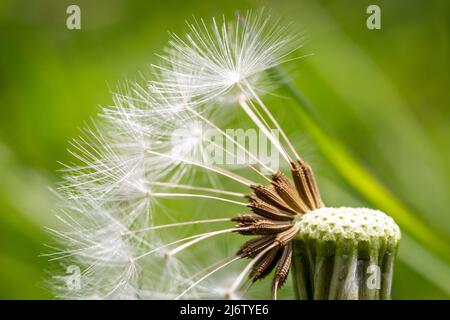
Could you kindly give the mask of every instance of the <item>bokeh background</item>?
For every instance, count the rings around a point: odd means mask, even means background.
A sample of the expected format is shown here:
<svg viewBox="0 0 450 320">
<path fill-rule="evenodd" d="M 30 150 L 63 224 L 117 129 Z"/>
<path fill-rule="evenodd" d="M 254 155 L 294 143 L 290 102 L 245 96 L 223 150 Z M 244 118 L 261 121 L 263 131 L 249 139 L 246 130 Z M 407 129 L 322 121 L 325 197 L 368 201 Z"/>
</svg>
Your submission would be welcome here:
<svg viewBox="0 0 450 320">
<path fill-rule="evenodd" d="M 78 135 L 78 129 L 99 111 L 98 106 L 111 104 L 110 91 L 121 80 L 138 78 L 140 72 L 147 72 L 168 39 L 167 31 L 184 32 L 186 19 L 193 17 L 232 16 L 235 11 L 264 6 L 294 22 L 293 32 L 301 32 L 306 40 L 301 52 L 305 57 L 289 64 L 289 74 L 314 107 L 318 126 L 330 139 L 331 146 L 338 140 L 364 170 L 383 186 L 389 196 L 382 194 L 377 201 L 366 196 L 368 191 L 349 183 L 345 173 L 310 135 L 311 127 L 296 118 L 288 99 L 275 99 L 271 105 L 274 113 L 295 140 L 302 153 L 316 169 L 324 199 L 328 205 L 371 206 L 395 201 L 408 211 L 415 222 L 431 231 L 434 237 L 446 245 L 450 239 L 450 167 L 449 34 L 449 1 L 373 0 L 210 1 L 129 1 L 1 0 L 0 8 L 0 299 L 52 299 L 52 294 L 44 284 L 49 262 L 39 255 L 46 251 L 44 244 L 51 241 L 44 227 L 54 225 L 54 201 L 48 189 L 59 180 L 60 161 L 69 163 L 68 140 Z M 396 266 L 393 299 L 448 299 L 450 295 L 449 247 L 434 248 L 432 243 L 403 230 L 404 237 Z M 381 8 L 382 30 L 366 29 L 366 9 L 369 4 L 378 4 Z M 81 30 L 66 30 L 66 9 L 71 3 L 81 6 Z M 397 212 L 388 212 L 396 218 Z"/>
</svg>

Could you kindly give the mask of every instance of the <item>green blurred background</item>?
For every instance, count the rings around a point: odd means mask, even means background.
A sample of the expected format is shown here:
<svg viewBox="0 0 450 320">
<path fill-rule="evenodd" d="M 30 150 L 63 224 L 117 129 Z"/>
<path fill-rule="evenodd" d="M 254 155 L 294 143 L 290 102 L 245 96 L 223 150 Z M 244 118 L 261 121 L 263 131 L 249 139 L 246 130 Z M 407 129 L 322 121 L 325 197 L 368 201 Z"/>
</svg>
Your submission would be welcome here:
<svg viewBox="0 0 450 320">
<path fill-rule="evenodd" d="M 235 11 L 264 6 L 294 22 L 305 37 L 305 45 L 301 51 L 308 56 L 292 63 L 289 70 L 297 85 L 314 105 L 324 130 L 334 139 L 343 143 L 360 165 L 378 180 L 395 199 L 406 207 L 445 244 L 450 240 L 450 195 L 449 6 L 449 1 L 362 0 L 218 1 L 105 1 L 41 1 L 1 0 L 0 6 L 0 299 L 54 298 L 44 284 L 48 263 L 46 258 L 39 257 L 49 239 L 44 227 L 55 224 L 52 196 L 48 190 L 59 178 L 59 161 L 68 162 L 70 158 L 66 150 L 69 139 L 76 136 L 80 127 L 98 112 L 98 105 L 111 104 L 110 91 L 120 81 L 137 78 L 140 72 L 147 72 L 168 39 L 168 30 L 181 33 L 185 30 L 185 20 L 193 17 L 232 16 Z M 450 297 L 450 280 L 449 253 L 436 250 L 404 231 L 395 274 L 393 299 L 446 299 Z M 364 192 L 353 188 L 309 136 L 308 131 L 291 114 L 283 99 L 271 103 L 274 113 L 296 141 L 302 153 L 316 169 L 327 205 L 377 206 L 364 197 Z M 81 30 L 66 30 L 66 7 L 74 3 L 81 7 Z M 368 4 L 378 4 L 381 8 L 382 30 L 367 30 L 366 24 Z"/>
</svg>

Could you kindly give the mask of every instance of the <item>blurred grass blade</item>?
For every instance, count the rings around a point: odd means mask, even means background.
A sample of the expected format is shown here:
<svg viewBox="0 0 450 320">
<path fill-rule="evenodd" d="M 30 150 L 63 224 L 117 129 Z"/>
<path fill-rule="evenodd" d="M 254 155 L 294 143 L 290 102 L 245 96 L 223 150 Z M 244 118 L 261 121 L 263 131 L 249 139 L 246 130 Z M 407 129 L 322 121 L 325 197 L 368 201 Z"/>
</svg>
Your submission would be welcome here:
<svg viewBox="0 0 450 320">
<path fill-rule="evenodd" d="M 393 217 L 403 230 L 410 234 L 429 249 L 433 251 L 450 263 L 450 246 L 436 235 L 433 231 L 411 212 L 362 166 L 357 161 L 352 155 L 350 151 L 341 143 L 326 133 L 318 122 L 313 116 L 312 110 L 314 109 L 311 104 L 307 101 L 302 93 L 283 72 L 279 68 L 272 70 L 272 75 L 283 81 L 283 87 L 293 98 L 300 107 L 292 109 L 298 116 L 297 118 L 308 133 L 315 141 L 323 154 L 348 182 L 370 202 L 377 208 L 384 211 Z"/>
<path fill-rule="evenodd" d="M 403 233 L 399 253 L 398 255 L 401 260 L 407 263 L 409 267 L 410 267 L 443 291 L 446 295 L 450 297 L 450 266 L 438 259 L 413 239 L 406 234 Z"/>
</svg>

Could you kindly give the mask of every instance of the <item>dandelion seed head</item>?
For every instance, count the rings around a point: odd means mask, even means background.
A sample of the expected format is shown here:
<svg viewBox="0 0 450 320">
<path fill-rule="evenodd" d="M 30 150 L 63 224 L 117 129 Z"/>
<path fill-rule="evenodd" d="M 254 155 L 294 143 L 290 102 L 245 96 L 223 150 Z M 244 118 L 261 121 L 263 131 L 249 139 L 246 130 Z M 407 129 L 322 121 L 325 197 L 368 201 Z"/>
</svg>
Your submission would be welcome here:
<svg viewBox="0 0 450 320">
<path fill-rule="evenodd" d="M 261 11 L 238 17 L 235 22 L 213 19 L 210 24 L 201 19 L 188 24 L 189 32 L 184 38 L 174 35 L 153 79 L 143 84 L 128 82 L 120 86 L 113 94 L 113 105 L 102 108 L 99 120 L 92 123 L 72 144 L 71 152 L 75 162 L 65 165 L 63 181 L 57 191 L 62 203 L 59 215 L 62 227 L 52 231 L 63 248 L 50 254 L 50 258 L 80 266 L 81 290 L 71 291 L 60 284 L 54 286 L 59 297 L 73 299 L 164 299 L 197 298 L 238 299 L 246 294 L 239 290 L 242 280 L 247 277 L 253 281 L 264 278 L 277 265 L 276 279 L 283 285 L 290 266 L 291 240 L 297 231 L 295 216 L 317 206 L 316 199 L 302 199 L 295 187 L 279 174 L 269 178 L 256 166 L 244 164 L 240 173 L 223 163 L 215 164 L 205 147 L 216 141 L 208 134 L 211 129 L 221 140 L 226 141 L 271 173 L 277 171 L 264 165 L 260 157 L 244 144 L 234 141 L 223 129 L 224 119 L 246 115 L 269 139 L 270 143 L 290 161 L 288 153 L 271 132 L 271 125 L 278 125 L 257 94 L 265 89 L 266 71 L 285 62 L 298 43 L 288 32 L 288 28 Z M 224 235 L 262 236 L 262 242 L 253 238 L 231 254 L 211 241 Z M 195 198 L 195 204 L 206 204 L 197 212 L 182 201 L 177 214 L 165 209 L 166 203 Z M 225 204 L 238 210 L 247 209 L 253 212 L 236 218 L 217 216 L 226 213 Z M 229 272 L 235 261 L 249 258 L 251 262 L 239 272 Z M 191 249 L 200 243 L 209 244 L 200 252 Z M 235 227 L 227 225 L 215 229 L 216 223 L 230 223 L 239 222 Z M 221 180 L 228 180 L 233 189 L 222 188 Z M 231 104 L 240 105 L 241 109 L 221 108 Z M 202 219 L 190 221 L 185 219 L 198 214 Z M 266 186 L 252 182 L 256 174 L 259 182 L 272 185 Z M 247 197 L 241 191 L 243 186 L 252 195 Z M 227 151 L 219 145 L 218 152 Z M 232 155 L 236 160 L 245 157 Z M 308 181 L 309 189 L 315 183 Z M 220 255 L 220 261 L 211 261 Z"/>
</svg>

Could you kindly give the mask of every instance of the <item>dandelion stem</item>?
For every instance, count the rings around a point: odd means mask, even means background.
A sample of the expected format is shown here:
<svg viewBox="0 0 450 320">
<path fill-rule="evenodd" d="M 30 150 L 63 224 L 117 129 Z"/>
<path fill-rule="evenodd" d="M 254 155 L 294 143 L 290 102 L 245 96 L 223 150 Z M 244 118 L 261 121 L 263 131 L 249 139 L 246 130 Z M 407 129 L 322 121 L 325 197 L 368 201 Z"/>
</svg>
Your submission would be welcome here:
<svg viewBox="0 0 450 320">
<path fill-rule="evenodd" d="M 198 117 L 204 121 L 212 127 L 217 130 L 222 134 L 223 134 L 228 141 L 230 141 L 246 154 L 253 160 L 263 167 L 264 167 L 264 169 L 272 173 L 276 172 L 271 168 L 266 165 L 261 161 L 252 153 L 234 139 L 228 134 L 213 123 L 191 108 L 188 109 L 195 113 Z"/>
<path fill-rule="evenodd" d="M 261 257 L 271 249 L 278 245 L 279 244 L 275 243 L 266 248 L 257 255 L 256 257 L 252 258 L 252 259 L 244 269 L 237 277 L 230 288 L 230 292 L 235 292 L 244 278 L 255 264 L 256 264 Z"/>
<path fill-rule="evenodd" d="M 228 228 L 230 229 L 226 229 L 213 232 L 210 232 L 190 241 L 168 252 L 169 255 L 174 255 L 179 252 L 201 241 L 214 236 L 226 233 L 228 233 L 240 230 L 247 229 L 245 228 Z"/>
<path fill-rule="evenodd" d="M 214 269 L 196 281 L 191 285 L 175 298 L 175 300 L 178 300 L 188 292 L 196 286 L 202 281 L 209 277 L 223 268 L 240 259 L 240 257 L 238 256 L 236 257 L 235 257 L 231 260 L 226 262 L 218 267 Z"/>
<path fill-rule="evenodd" d="M 249 204 L 248 203 L 236 201 L 220 197 L 206 195 L 200 194 L 179 193 L 151 193 L 151 196 L 158 197 L 187 197 L 200 198 L 216 200 L 226 202 L 243 206 L 247 206 Z"/>
<path fill-rule="evenodd" d="M 213 236 L 221 234 L 241 230 L 246 228 L 228 228 L 230 229 L 225 229 L 216 231 L 203 233 L 183 238 L 161 246 L 145 253 L 133 259 L 135 260 L 135 261 L 145 257 L 151 254 L 166 248 L 172 245 L 185 241 L 193 239 L 201 238 L 199 241 L 210 237 Z M 169 252 L 169 254 L 174 254 L 170 252 Z M 177 250 L 177 247 L 176 249 L 173 250 Z"/>
<path fill-rule="evenodd" d="M 124 233 L 125 234 L 131 234 L 149 231 L 154 230 L 170 228 L 183 226 L 209 223 L 222 222 L 227 222 L 231 221 L 230 218 L 219 218 L 215 219 L 209 219 L 190 221 L 176 223 L 170 224 L 160 225 L 149 227 L 144 228 L 136 230 L 129 231 Z"/>
<path fill-rule="evenodd" d="M 239 98 L 239 103 L 242 108 L 251 119 L 258 127 L 268 138 L 277 149 L 283 157 L 288 163 L 292 162 L 281 145 L 280 142 L 275 139 L 275 138 L 268 130 L 261 121 L 255 114 L 254 112 L 243 98 Z"/>
<path fill-rule="evenodd" d="M 179 184 L 166 182 L 152 182 L 152 181 L 148 183 L 151 185 L 162 186 L 167 187 L 185 189 L 190 190 L 203 191 L 227 195 L 244 198 L 245 194 L 241 193 L 223 190 L 219 189 L 211 188 L 198 187 L 190 185 Z"/>
<path fill-rule="evenodd" d="M 283 138 L 287 144 L 291 151 L 297 159 L 301 159 L 297 152 L 288 138 L 284 131 L 279 124 L 272 114 L 258 95 L 248 83 L 249 82 L 245 82 L 245 84 L 252 96 L 254 97 L 265 113 L 280 132 Z"/>
<path fill-rule="evenodd" d="M 147 149 L 146 151 L 147 153 L 157 155 L 166 158 L 200 167 L 222 175 L 240 183 L 245 185 L 245 186 L 249 187 L 255 183 L 245 178 L 230 172 L 224 169 L 220 168 L 211 167 L 200 163 L 195 161 L 191 161 L 186 159 L 181 158 L 162 153 Z"/>
<path fill-rule="evenodd" d="M 233 152 L 229 152 L 231 151 L 225 149 L 217 143 L 211 140 L 209 140 L 209 143 L 222 149 L 225 153 L 226 154 L 230 155 L 236 159 L 237 159 L 237 157 Z M 267 181 L 269 182 L 272 181 L 268 178 L 254 166 L 250 164 L 248 164 L 248 167 Z"/>
</svg>

